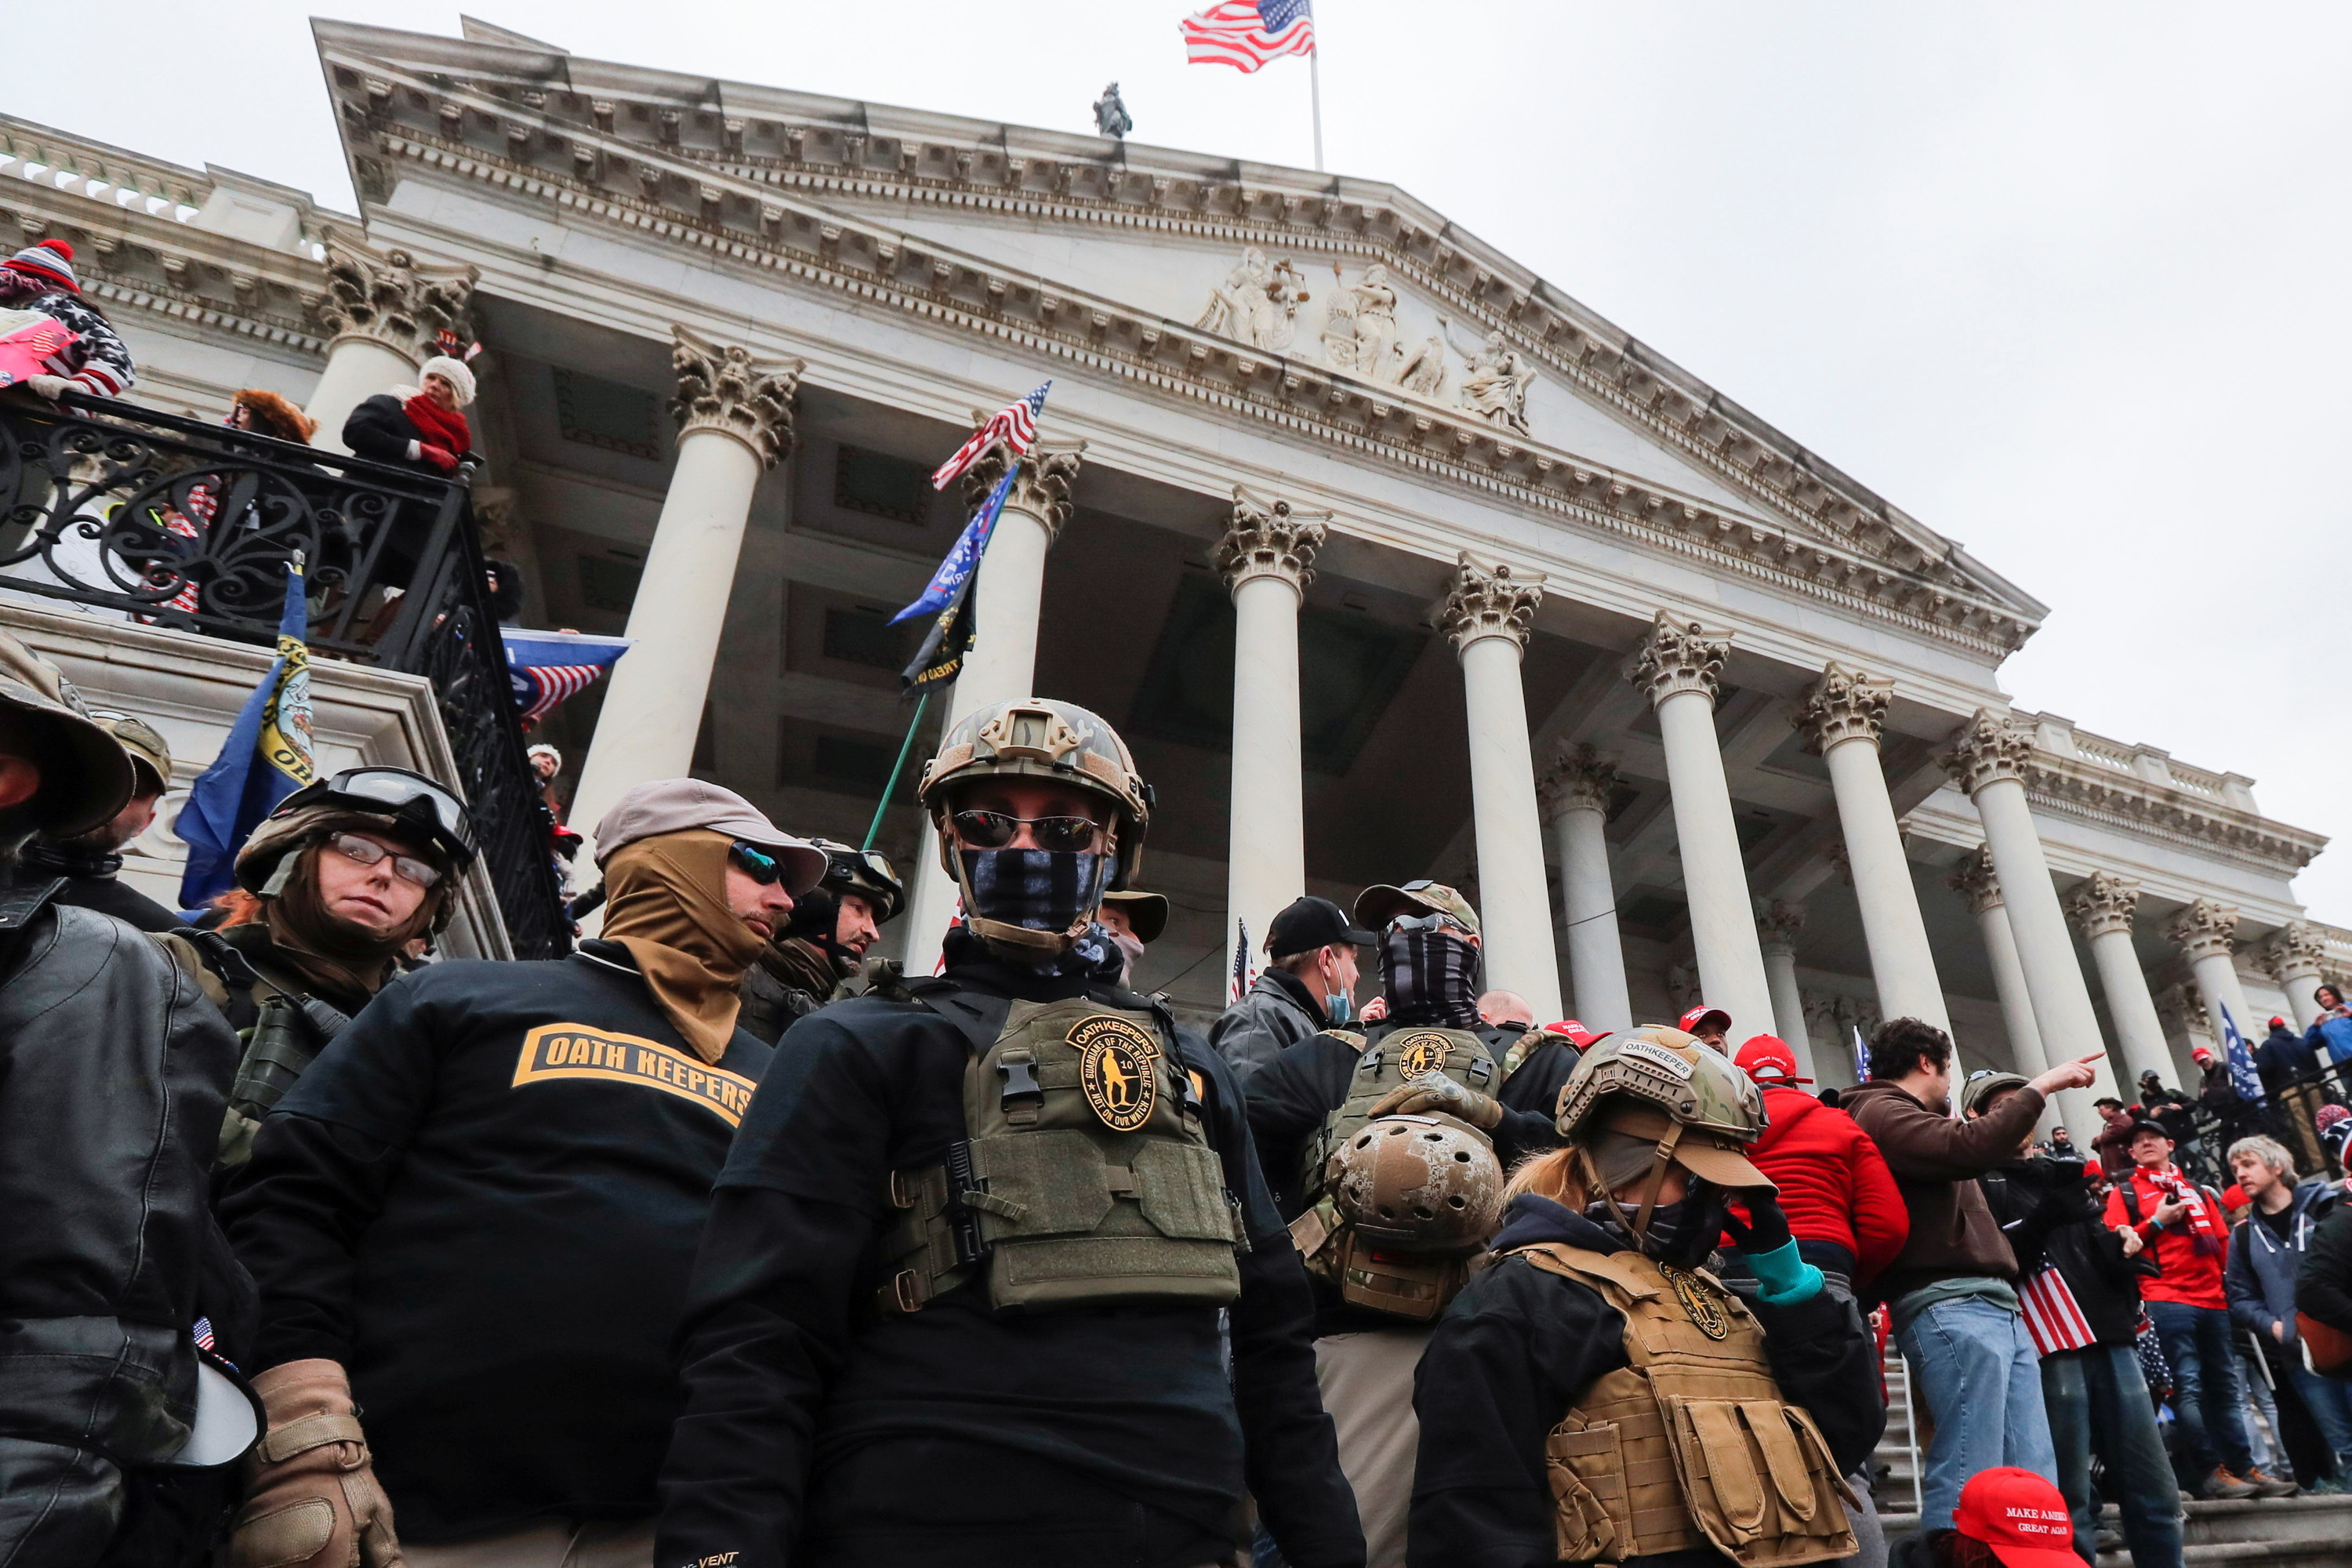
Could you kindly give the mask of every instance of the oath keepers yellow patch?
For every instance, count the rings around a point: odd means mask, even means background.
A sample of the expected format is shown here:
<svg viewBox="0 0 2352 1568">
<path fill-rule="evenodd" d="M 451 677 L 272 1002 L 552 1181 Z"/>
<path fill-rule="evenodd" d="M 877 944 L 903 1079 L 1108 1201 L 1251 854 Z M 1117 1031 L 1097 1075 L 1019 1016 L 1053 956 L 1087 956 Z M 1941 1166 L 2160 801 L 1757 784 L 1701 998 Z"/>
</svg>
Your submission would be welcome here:
<svg viewBox="0 0 2352 1568">
<path fill-rule="evenodd" d="M 1152 1034 L 1131 1021 L 1118 1016 L 1095 1016 L 1079 1020 L 1065 1038 L 1081 1051 L 1078 1080 L 1090 1106 L 1105 1126 L 1121 1132 L 1137 1131 L 1149 1121 L 1159 1094 L 1155 1063 L 1160 1046 Z"/>
<path fill-rule="evenodd" d="M 1444 1035 L 1433 1032 L 1422 1032 L 1407 1036 L 1397 1042 L 1402 1073 L 1407 1079 L 1442 1069 L 1452 1044 Z"/>
<path fill-rule="evenodd" d="M 1662 1264 L 1658 1269 L 1671 1285 L 1686 1315 L 1696 1328 L 1710 1340 L 1722 1341 L 1728 1336 L 1729 1323 L 1722 1303 L 1706 1283 L 1692 1273 Z"/>
<path fill-rule="evenodd" d="M 595 1079 L 636 1085 L 677 1096 L 701 1105 L 732 1127 L 739 1126 L 755 1085 L 751 1079 L 709 1066 L 685 1050 L 644 1038 L 593 1029 L 572 1023 L 539 1026 L 526 1034 L 511 1086 L 570 1079 Z"/>
</svg>

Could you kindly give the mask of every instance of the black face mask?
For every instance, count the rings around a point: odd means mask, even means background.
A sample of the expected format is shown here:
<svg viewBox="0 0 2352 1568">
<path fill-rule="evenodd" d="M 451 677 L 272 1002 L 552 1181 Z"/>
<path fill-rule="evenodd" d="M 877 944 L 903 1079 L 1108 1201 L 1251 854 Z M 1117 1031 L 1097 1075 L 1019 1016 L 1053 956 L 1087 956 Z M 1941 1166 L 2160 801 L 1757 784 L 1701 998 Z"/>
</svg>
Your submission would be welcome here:
<svg viewBox="0 0 2352 1568">
<path fill-rule="evenodd" d="M 1391 931 L 1382 940 L 1380 952 L 1381 973 L 1391 1020 L 1397 1024 L 1472 1029 L 1477 1023 L 1479 951 L 1454 935 L 1436 931 Z"/>
<path fill-rule="evenodd" d="M 1653 1209 L 1644 1238 L 1637 1240 L 1632 1228 L 1640 1205 L 1604 1201 L 1588 1205 L 1584 1216 L 1655 1262 L 1687 1269 L 1702 1266 L 1722 1236 L 1727 1206 L 1721 1194 L 1708 1184 L 1694 1180 L 1685 1198 Z"/>
</svg>

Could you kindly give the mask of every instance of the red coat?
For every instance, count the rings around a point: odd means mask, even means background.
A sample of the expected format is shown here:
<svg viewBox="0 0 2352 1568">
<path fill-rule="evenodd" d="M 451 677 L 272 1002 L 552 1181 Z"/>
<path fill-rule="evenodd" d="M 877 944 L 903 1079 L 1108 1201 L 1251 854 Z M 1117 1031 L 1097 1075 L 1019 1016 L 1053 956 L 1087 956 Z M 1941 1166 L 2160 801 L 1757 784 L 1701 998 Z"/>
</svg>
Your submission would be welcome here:
<svg viewBox="0 0 2352 1568">
<path fill-rule="evenodd" d="M 2208 1230 L 2200 1237 L 2187 1213 L 2159 1229 L 2154 1223 L 2155 1211 L 2168 1199 L 2167 1188 L 2137 1165 L 2129 1174 L 2109 1189 L 2105 1222 L 2112 1228 L 2132 1223 L 2121 1191 L 2122 1180 L 2128 1180 L 2138 1198 L 2139 1235 L 2158 1266 L 2158 1275 L 2139 1280 L 2142 1300 L 2177 1302 L 2210 1310 L 2227 1310 L 2224 1284 L 2229 1222 L 2204 1189 L 2198 1189 L 2200 1202 L 2208 1211 Z M 2175 1172 L 2173 1181 L 2185 1186 L 2185 1180 Z"/>
<path fill-rule="evenodd" d="M 1798 1088 L 1768 1084 L 1761 1089 L 1769 1121 L 1761 1139 L 1748 1151 L 1749 1159 L 1778 1186 L 1778 1200 L 1797 1239 L 1833 1243 L 1853 1252 L 1856 1258 L 1854 1285 L 1860 1289 L 1900 1254 L 1908 1237 L 1909 1212 L 1879 1148 L 1845 1111 L 1827 1106 Z"/>
</svg>

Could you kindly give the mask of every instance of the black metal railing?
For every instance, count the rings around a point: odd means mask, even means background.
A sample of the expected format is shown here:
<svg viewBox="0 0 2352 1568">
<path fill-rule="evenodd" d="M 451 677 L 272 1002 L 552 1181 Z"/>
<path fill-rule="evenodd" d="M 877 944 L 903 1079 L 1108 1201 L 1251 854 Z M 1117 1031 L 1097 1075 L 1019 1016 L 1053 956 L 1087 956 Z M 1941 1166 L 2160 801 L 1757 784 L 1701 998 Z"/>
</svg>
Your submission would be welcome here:
<svg viewBox="0 0 2352 1568">
<path fill-rule="evenodd" d="M 299 553 L 308 587 L 310 653 L 427 676 L 456 759 L 458 778 L 513 949 L 520 957 L 554 957 L 570 949 L 542 803 L 529 766 L 464 483 L 135 406 L 69 394 L 57 405 L 18 392 L 0 393 L 0 586 L 121 612 L 150 624 L 266 647 L 273 645 L 284 599 L 286 564 Z"/>
<path fill-rule="evenodd" d="M 2300 1175 L 2339 1178 L 2348 1173 L 2341 1158 L 2323 1146 L 2315 1128 L 2318 1112 L 2324 1106 L 2352 1104 L 2352 1063 L 2319 1066 L 2291 1076 L 2275 1076 L 2265 1083 L 2265 1097 L 2257 1102 L 2233 1098 L 2209 1104 L 2196 1098 L 2158 1110 L 2157 1118 L 2188 1135 L 2176 1140 L 2175 1160 L 2191 1178 L 2226 1190 L 2234 1180 L 2227 1158 L 2229 1148 L 2242 1138 L 2259 1135 L 2274 1138 L 2291 1152 Z"/>
</svg>

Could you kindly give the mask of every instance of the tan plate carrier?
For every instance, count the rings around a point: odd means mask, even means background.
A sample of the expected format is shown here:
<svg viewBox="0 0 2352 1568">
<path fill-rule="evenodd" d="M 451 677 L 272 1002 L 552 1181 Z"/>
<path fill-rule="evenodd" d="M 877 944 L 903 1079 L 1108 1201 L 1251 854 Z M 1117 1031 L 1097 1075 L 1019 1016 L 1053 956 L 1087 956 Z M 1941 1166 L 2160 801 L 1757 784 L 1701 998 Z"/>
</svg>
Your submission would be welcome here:
<svg viewBox="0 0 2352 1568">
<path fill-rule="evenodd" d="M 1850 1557 L 1860 1550 L 1843 1505 L 1853 1500 L 1809 1412 L 1783 1402 L 1767 1360 L 1763 1331 L 1745 1304 L 1704 1271 L 1668 1273 L 1637 1253 L 1601 1254 L 1547 1242 L 1510 1254 L 1595 1290 L 1622 1315 L 1628 1366 L 1598 1378 L 1549 1436 L 1546 1450 L 1560 1561 L 1606 1563 L 1711 1544 L 1746 1568 L 1777 1568 Z"/>
</svg>

